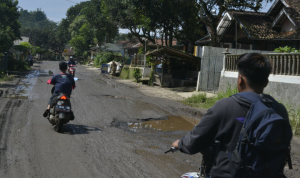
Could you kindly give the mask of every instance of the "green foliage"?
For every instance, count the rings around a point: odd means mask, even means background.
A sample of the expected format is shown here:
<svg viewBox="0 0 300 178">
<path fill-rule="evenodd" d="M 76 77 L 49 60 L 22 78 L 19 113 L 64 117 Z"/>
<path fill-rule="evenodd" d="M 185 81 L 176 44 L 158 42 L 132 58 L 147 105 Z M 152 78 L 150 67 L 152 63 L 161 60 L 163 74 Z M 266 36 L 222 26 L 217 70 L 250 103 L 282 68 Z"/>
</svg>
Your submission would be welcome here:
<svg viewBox="0 0 300 178">
<path fill-rule="evenodd" d="M 234 94 L 238 93 L 238 91 L 237 87 L 233 88 L 232 89 L 230 85 L 229 84 L 226 90 L 227 91 L 218 92 L 216 96 L 212 97 L 208 97 L 207 98 L 206 93 L 202 93 L 197 95 L 193 95 L 192 97 L 188 98 L 187 99 L 183 101 L 183 103 L 193 107 L 211 108 L 216 102 L 222 99 L 229 97 Z"/>
<path fill-rule="evenodd" d="M 155 69 L 155 65 L 153 64 L 151 64 L 151 69 L 150 76 L 148 84 L 149 86 L 153 86 L 154 78 Z"/>
<path fill-rule="evenodd" d="M 32 55 L 34 55 L 38 53 L 41 53 L 42 51 L 40 47 L 31 45 L 29 42 L 22 42 L 19 44 L 21 45 L 16 48 L 19 50 L 25 52 L 31 51 Z"/>
<path fill-rule="evenodd" d="M 52 51 L 61 52 L 64 48 L 65 43 L 61 41 L 65 38 L 56 34 L 62 29 L 58 27 L 57 23 L 54 22 L 49 20 L 46 15 L 42 10 L 38 8 L 38 9 L 34 11 L 30 11 L 22 9 L 20 9 L 20 15 L 21 13 L 19 20 L 22 25 L 21 32 L 22 36 L 30 37 L 30 43 L 36 46 L 38 46 L 42 47 L 44 52 L 49 50 L 48 49 Z"/>
<path fill-rule="evenodd" d="M 128 68 L 123 68 L 120 75 L 120 78 L 126 79 L 130 79 L 130 69 Z"/>
<path fill-rule="evenodd" d="M 8 51 L 8 49 L 12 46 L 14 41 L 18 39 L 20 39 L 20 30 L 21 26 L 19 22 L 18 21 L 19 16 L 18 7 L 18 1 L 12 0 L 4 0 L 6 1 L 1 0 L 0 3 L 0 53 L 3 52 Z"/>
<path fill-rule="evenodd" d="M 286 46 L 284 47 L 280 47 L 275 49 L 274 52 L 285 53 L 300 53 L 300 50 L 296 50 L 295 48 L 291 48 L 291 47 Z"/>
<path fill-rule="evenodd" d="M 79 33 L 72 38 L 69 43 L 70 43 L 71 46 L 75 48 L 75 54 L 79 56 L 82 56 L 85 51 L 89 51 L 91 45 L 94 37 L 93 38 L 93 33 L 91 28 L 89 24 L 88 23 L 84 23 L 80 29 L 79 28 Z"/>
<path fill-rule="evenodd" d="M 289 115 L 290 123 L 292 127 L 293 135 L 298 136 L 300 136 L 300 108 L 289 104 L 285 104 L 286 107 Z"/>
<path fill-rule="evenodd" d="M 14 76 L 1 75 L 0 73 L 0 82 L 8 81 L 12 81 L 14 78 Z"/>
<path fill-rule="evenodd" d="M 138 68 L 134 68 L 134 70 L 132 72 L 133 77 L 135 78 L 137 83 L 138 83 L 140 78 L 142 77 L 141 74 L 141 70 Z"/>
<path fill-rule="evenodd" d="M 102 64 L 104 64 L 108 63 L 112 61 L 117 61 L 114 56 L 117 55 L 111 52 L 99 52 L 96 56 L 94 60 L 94 66 L 97 67 L 101 67 Z"/>
<path fill-rule="evenodd" d="M 136 54 L 145 54 L 145 47 L 141 46 L 140 46 L 138 50 L 138 53 Z"/>
</svg>

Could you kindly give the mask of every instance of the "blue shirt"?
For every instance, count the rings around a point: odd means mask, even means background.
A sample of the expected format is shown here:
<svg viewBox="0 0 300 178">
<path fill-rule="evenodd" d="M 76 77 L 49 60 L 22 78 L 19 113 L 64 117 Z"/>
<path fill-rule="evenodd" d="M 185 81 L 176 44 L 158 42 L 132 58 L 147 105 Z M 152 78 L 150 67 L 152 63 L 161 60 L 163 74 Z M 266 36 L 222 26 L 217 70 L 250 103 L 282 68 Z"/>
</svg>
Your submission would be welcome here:
<svg viewBox="0 0 300 178">
<path fill-rule="evenodd" d="M 72 91 L 72 87 L 75 87 L 75 82 L 73 76 L 69 74 L 61 74 L 63 73 L 53 76 L 53 78 L 51 80 L 51 84 L 55 85 L 55 90 L 53 94 L 58 95 L 59 93 L 63 93 L 69 96 L 71 95 Z"/>
<path fill-rule="evenodd" d="M 76 65 L 75 61 L 73 60 L 74 61 L 69 60 L 68 62 L 68 66 L 71 65 Z"/>
</svg>

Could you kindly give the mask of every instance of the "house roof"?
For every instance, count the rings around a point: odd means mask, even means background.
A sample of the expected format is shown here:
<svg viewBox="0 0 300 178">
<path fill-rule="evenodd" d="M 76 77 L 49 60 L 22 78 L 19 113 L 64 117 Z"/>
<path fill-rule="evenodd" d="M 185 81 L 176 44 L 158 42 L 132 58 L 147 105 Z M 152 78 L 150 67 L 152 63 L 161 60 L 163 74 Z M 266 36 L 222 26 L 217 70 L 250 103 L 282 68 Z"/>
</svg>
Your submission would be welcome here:
<svg viewBox="0 0 300 178">
<path fill-rule="evenodd" d="M 155 40 L 155 44 L 158 45 L 162 46 L 166 46 L 166 41 L 167 40 L 163 39 L 163 43 L 161 39 L 157 38 Z M 177 45 L 177 39 L 173 39 L 172 42 L 172 46 Z M 148 45 L 154 45 L 153 42 L 149 42 L 151 43 L 148 43 Z M 168 41 L 167 41 L 168 43 L 170 42 Z"/>
<path fill-rule="evenodd" d="M 266 15 L 268 14 L 264 13 L 260 13 L 245 11 L 233 11 L 225 14 L 223 18 L 224 20 L 220 22 L 220 24 L 218 28 L 218 35 L 220 35 L 220 40 L 221 40 L 223 36 L 230 27 L 233 28 L 235 20 L 237 20 L 239 26 L 244 32 L 249 39 L 258 39 L 262 40 L 267 39 L 300 39 L 300 36 L 298 30 L 296 30 L 288 32 L 279 32 L 273 29 L 273 25 L 274 21 L 272 17 Z"/>
<path fill-rule="evenodd" d="M 123 41 L 121 44 L 123 45 L 123 48 L 138 48 L 140 45 L 140 43 L 138 39 L 136 38 L 135 38 L 131 40 L 126 42 Z"/>
<path fill-rule="evenodd" d="M 170 57 L 177 58 L 185 60 L 192 62 L 200 62 L 201 58 L 193 56 L 195 55 L 188 54 L 176 49 L 168 47 L 163 47 L 161 48 L 149 51 L 144 55 L 148 56 L 146 55 L 157 56 L 163 56 L 165 54 Z"/>
</svg>

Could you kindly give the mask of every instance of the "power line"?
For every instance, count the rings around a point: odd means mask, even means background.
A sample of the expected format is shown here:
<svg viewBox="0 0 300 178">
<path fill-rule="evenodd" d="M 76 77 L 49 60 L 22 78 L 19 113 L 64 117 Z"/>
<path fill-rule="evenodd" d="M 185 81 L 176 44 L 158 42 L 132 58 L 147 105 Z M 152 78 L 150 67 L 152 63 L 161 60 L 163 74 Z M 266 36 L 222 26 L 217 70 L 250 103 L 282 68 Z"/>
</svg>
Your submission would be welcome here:
<svg viewBox="0 0 300 178">
<path fill-rule="evenodd" d="M 78 3 L 68 0 L 66 0 L 67 1 L 75 4 L 79 4 Z"/>
</svg>

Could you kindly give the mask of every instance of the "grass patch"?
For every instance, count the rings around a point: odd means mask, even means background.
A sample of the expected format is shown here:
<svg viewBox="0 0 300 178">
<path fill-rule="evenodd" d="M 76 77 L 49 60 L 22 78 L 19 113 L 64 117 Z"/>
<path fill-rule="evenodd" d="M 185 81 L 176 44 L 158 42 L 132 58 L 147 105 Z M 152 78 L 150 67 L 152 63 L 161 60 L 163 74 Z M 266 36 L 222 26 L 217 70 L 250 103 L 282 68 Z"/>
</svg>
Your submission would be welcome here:
<svg viewBox="0 0 300 178">
<path fill-rule="evenodd" d="M 10 81 L 14 80 L 14 76 L 0 75 L 0 82 Z"/>
<path fill-rule="evenodd" d="M 193 96 L 182 101 L 182 103 L 188 105 L 192 107 L 207 108 L 207 109 L 212 107 L 216 102 L 222 99 L 229 97 L 234 94 L 238 93 L 238 91 L 236 87 L 235 88 L 231 88 L 231 86 L 228 86 L 226 91 L 223 92 L 219 92 L 216 96 L 209 98 L 207 97 L 205 93 L 202 93 L 197 95 L 193 95 Z M 293 131 L 293 135 L 296 136 L 300 136 L 300 109 L 299 107 L 295 108 L 295 106 L 288 104 L 284 104 L 285 108 L 286 107 L 289 117 L 291 126 Z"/>
<path fill-rule="evenodd" d="M 233 88 L 230 87 L 232 86 L 228 86 L 226 90 L 227 91 L 217 93 L 217 95 L 213 97 L 208 98 L 206 95 L 206 93 L 202 93 L 197 95 L 193 95 L 192 97 L 188 98 L 185 100 L 183 100 L 183 103 L 190 106 L 195 107 L 207 108 L 211 108 L 216 102 L 224 98 L 230 97 L 232 95 L 238 93 L 238 91 L 237 87 Z"/>
<path fill-rule="evenodd" d="M 131 75 L 131 70 L 128 68 L 123 68 L 120 75 L 120 78 L 127 79 L 131 79 L 130 73 Z"/>
</svg>

